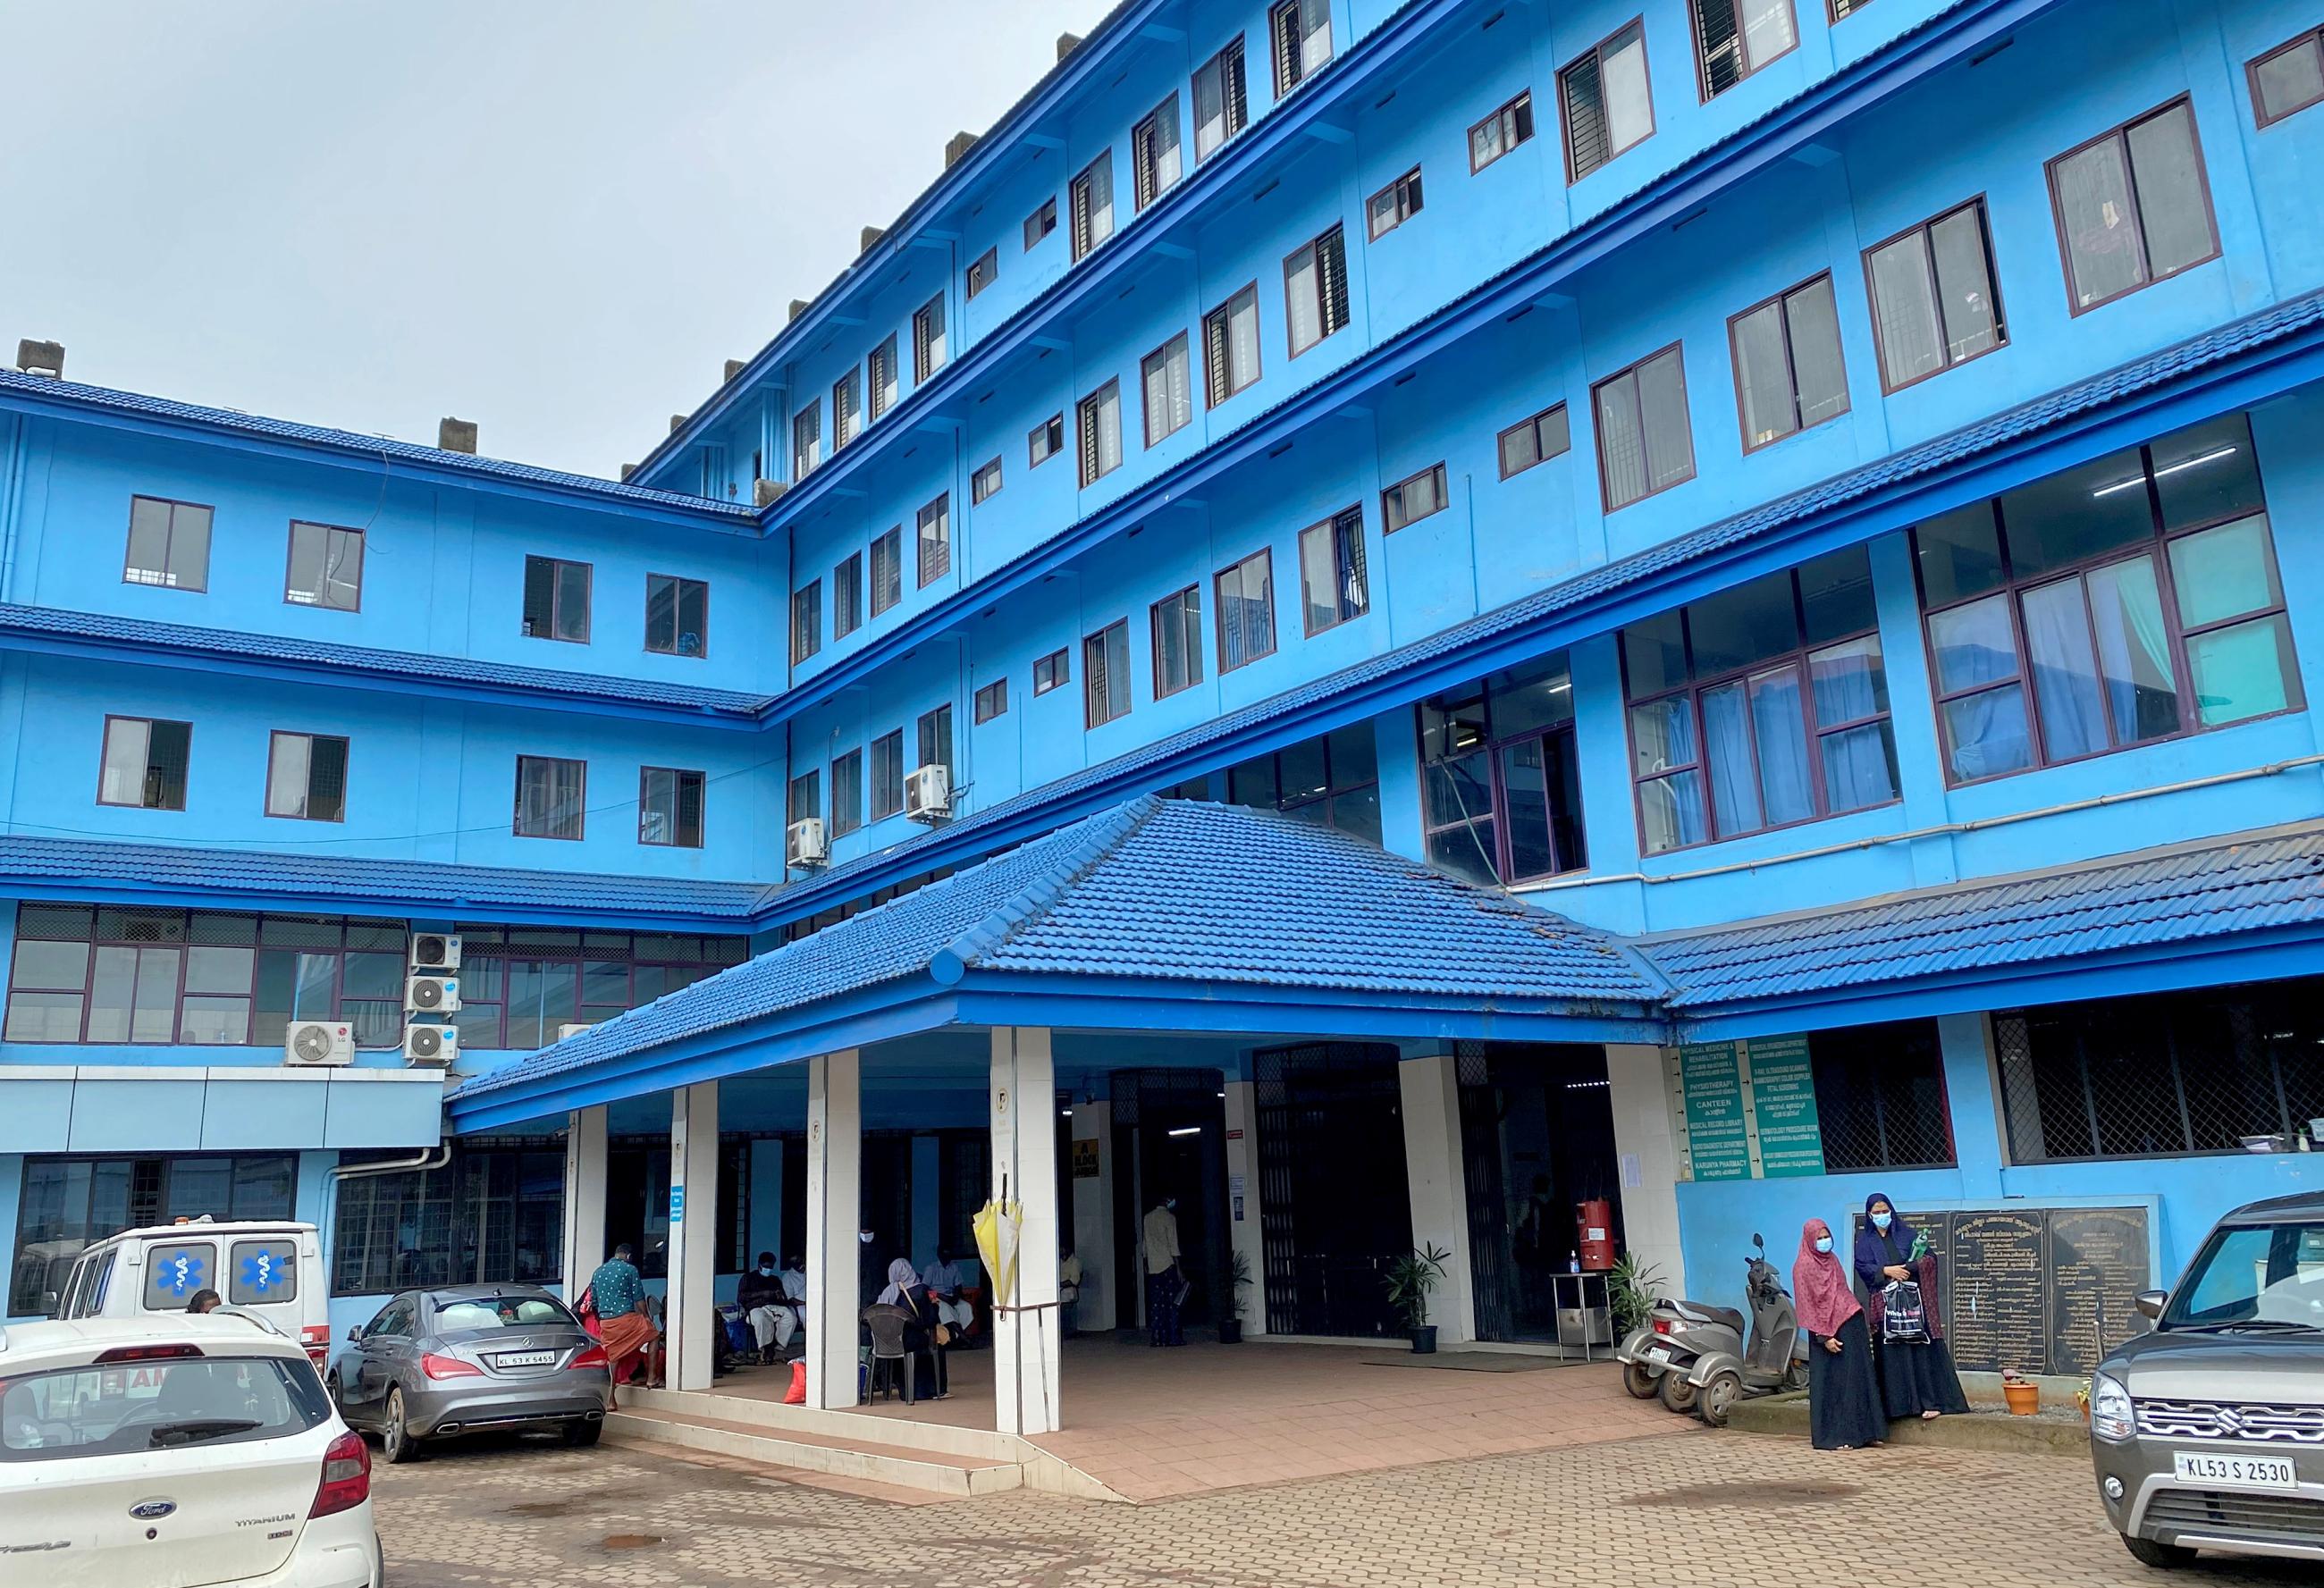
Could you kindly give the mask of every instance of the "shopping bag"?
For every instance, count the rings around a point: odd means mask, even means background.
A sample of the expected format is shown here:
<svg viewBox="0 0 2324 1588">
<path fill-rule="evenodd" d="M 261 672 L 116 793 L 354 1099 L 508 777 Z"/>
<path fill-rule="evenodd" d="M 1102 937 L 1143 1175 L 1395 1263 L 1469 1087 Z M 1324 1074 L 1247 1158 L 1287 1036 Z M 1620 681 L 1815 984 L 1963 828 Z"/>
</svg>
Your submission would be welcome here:
<svg viewBox="0 0 2324 1588">
<path fill-rule="evenodd" d="M 1924 1344 L 1929 1338 L 1921 1286 L 1914 1280 L 1895 1280 L 1884 1287 L 1879 1299 L 1882 1338 L 1889 1343 Z"/>
</svg>

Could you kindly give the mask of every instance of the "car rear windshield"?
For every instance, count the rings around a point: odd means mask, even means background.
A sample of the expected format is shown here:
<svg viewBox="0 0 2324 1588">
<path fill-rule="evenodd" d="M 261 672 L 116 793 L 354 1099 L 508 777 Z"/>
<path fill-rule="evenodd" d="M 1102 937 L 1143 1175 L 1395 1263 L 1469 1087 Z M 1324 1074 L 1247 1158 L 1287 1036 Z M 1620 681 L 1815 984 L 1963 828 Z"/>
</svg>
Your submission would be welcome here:
<svg viewBox="0 0 2324 1588">
<path fill-rule="evenodd" d="M 275 1357 L 210 1357 L 139 1362 L 43 1372 L 0 1380 L 0 1462 L 29 1462 L 134 1453 L 277 1438 L 311 1430 L 331 1416 L 328 1400 L 308 1363 Z"/>
<path fill-rule="evenodd" d="M 579 1326 L 574 1316 L 555 1299 L 545 1296 L 512 1294 L 484 1297 L 435 1297 L 435 1327 L 440 1333 L 549 1326 Z"/>
<path fill-rule="evenodd" d="M 2324 1221 L 2227 1227 L 2215 1233 L 2175 1293 L 2164 1318 L 2165 1327 L 2193 1329 L 2230 1326 L 2324 1329 Z"/>
</svg>

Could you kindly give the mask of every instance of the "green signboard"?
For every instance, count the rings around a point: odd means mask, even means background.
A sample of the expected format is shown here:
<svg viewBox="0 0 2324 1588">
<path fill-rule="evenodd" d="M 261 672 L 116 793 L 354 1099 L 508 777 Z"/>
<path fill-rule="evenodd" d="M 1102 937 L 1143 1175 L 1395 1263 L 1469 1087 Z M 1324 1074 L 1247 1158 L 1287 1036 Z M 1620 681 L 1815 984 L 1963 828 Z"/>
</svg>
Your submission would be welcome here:
<svg viewBox="0 0 2324 1588">
<path fill-rule="evenodd" d="M 1751 1157 L 1737 1043 L 1729 1042 L 1686 1045 L 1680 1050 L 1680 1072 L 1692 1177 L 1696 1181 L 1752 1179 Z"/>
<path fill-rule="evenodd" d="M 1803 1035 L 1751 1039 L 1747 1044 L 1761 1171 L 1766 1178 L 1821 1175 L 1826 1170 L 1808 1040 Z"/>
</svg>

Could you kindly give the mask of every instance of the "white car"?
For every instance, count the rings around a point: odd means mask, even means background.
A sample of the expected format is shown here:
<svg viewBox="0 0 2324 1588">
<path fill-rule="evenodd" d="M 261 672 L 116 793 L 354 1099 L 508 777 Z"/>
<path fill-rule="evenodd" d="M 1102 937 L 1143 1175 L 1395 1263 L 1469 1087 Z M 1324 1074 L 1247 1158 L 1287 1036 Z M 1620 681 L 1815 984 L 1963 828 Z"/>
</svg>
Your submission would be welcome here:
<svg viewBox="0 0 2324 1588">
<path fill-rule="evenodd" d="M 301 1345 L 246 1317 L 221 1313 L 127 1319 L 93 1318 L 13 1326 L 0 1331 L 0 1582 L 47 1588 L 380 1588 L 384 1571 L 371 1509 L 369 1448 L 337 1416 Z"/>
</svg>

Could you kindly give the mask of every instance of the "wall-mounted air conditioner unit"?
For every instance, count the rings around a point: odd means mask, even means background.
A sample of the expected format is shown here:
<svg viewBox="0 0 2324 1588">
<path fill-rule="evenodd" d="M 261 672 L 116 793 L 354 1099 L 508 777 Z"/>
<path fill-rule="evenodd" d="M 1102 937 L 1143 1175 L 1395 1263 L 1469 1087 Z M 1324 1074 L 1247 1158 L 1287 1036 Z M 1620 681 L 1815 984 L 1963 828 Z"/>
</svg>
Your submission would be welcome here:
<svg viewBox="0 0 2324 1588">
<path fill-rule="evenodd" d="M 794 867 L 819 867 L 826 862 L 828 856 L 825 822 L 819 818 L 806 818 L 789 824 L 787 834 L 787 864 Z"/>
<path fill-rule="evenodd" d="M 411 968 L 416 971 L 440 973 L 458 970 L 462 961 L 462 939 L 457 933 L 420 933 L 413 936 L 410 945 Z"/>
<path fill-rule="evenodd" d="M 458 1030 L 455 1027 L 444 1024 L 415 1023 L 406 1025 L 402 1051 L 407 1063 L 413 1066 L 448 1067 L 458 1057 Z"/>
<path fill-rule="evenodd" d="M 948 767 L 939 763 L 932 763 L 917 768 L 908 775 L 906 785 L 905 812 L 909 819 L 931 823 L 951 816 L 951 793 Z"/>
<path fill-rule="evenodd" d="M 460 1010 L 458 978 L 451 977 L 415 974 L 408 978 L 405 1007 L 407 1013 L 433 1014 L 450 1014 Z"/>
<path fill-rule="evenodd" d="M 285 1041 L 284 1061 L 287 1066 L 345 1066 L 352 1063 L 355 1053 L 351 1023 L 322 1021 L 292 1021 L 288 1029 Z"/>
</svg>

